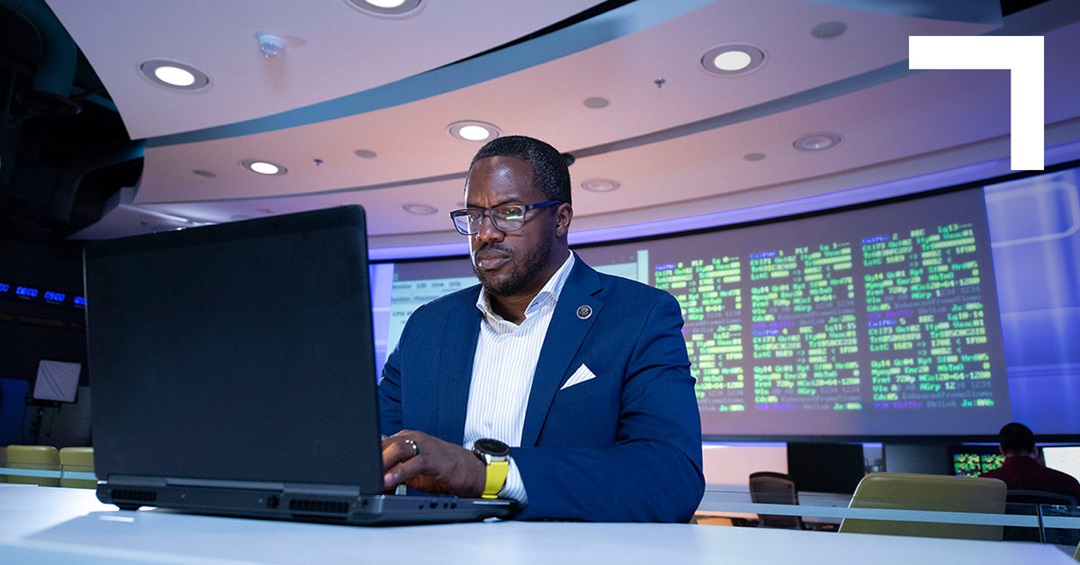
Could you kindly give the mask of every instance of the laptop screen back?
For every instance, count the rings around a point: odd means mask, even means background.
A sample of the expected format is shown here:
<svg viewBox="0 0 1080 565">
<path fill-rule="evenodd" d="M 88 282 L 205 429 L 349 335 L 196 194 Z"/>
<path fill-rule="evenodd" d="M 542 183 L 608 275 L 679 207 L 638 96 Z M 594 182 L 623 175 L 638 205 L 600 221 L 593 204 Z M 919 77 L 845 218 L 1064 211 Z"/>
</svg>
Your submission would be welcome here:
<svg viewBox="0 0 1080 565">
<path fill-rule="evenodd" d="M 85 254 L 89 375 L 94 404 L 92 417 L 96 472 L 101 479 L 115 474 L 170 478 L 354 485 L 367 495 L 382 491 L 375 369 L 364 209 L 353 206 L 114 240 L 89 242 Z"/>
</svg>

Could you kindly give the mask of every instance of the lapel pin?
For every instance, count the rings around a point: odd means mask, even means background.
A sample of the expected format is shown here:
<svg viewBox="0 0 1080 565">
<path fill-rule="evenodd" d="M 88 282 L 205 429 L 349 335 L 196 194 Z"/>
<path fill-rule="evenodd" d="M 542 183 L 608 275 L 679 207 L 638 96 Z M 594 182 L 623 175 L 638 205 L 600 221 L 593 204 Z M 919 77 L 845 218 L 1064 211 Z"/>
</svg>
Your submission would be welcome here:
<svg viewBox="0 0 1080 565">
<path fill-rule="evenodd" d="M 576 314 L 579 319 L 584 320 L 590 318 L 593 312 L 592 308 L 587 305 L 582 305 L 577 309 Z"/>
</svg>

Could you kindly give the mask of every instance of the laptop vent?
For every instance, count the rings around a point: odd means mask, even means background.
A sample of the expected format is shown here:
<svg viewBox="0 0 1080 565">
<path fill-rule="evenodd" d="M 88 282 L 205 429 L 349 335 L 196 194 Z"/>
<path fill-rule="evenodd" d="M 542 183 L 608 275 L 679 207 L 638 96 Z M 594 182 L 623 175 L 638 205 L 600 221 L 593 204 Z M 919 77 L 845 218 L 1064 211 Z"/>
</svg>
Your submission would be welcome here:
<svg viewBox="0 0 1080 565">
<path fill-rule="evenodd" d="M 350 511 L 350 506 L 349 502 L 311 499 L 300 499 L 294 498 L 289 501 L 289 509 L 293 512 L 305 514 L 336 515 L 347 515 Z"/>
<path fill-rule="evenodd" d="M 117 501 L 132 502 L 137 502 L 151 504 L 155 502 L 157 494 L 155 491 L 151 491 L 132 489 L 113 489 L 111 492 L 112 498 Z"/>
</svg>

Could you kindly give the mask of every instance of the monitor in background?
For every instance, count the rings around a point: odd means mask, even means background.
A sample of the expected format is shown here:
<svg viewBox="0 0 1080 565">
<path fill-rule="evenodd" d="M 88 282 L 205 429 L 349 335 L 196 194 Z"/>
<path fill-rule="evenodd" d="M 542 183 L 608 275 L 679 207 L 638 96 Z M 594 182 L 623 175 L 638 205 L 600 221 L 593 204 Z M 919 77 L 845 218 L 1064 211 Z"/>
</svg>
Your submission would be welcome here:
<svg viewBox="0 0 1080 565">
<path fill-rule="evenodd" d="M 1053 469 L 1066 473 L 1080 480 L 1080 445 L 1066 445 L 1056 446 L 1048 445 L 1041 448 L 1043 459 L 1046 466 Z"/>
<path fill-rule="evenodd" d="M 1004 459 L 997 445 L 977 445 L 964 444 L 949 446 L 949 464 L 954 476 L 977 476 L 983 473 L 994 470 L 1002 466 Z"/>
<path fill-rule="evenodd" d="M 788 473 L 793 479 L 799 492 L 810 492 L 844 494 L 852 494 L 865 474 L 865 462 L 862 443 L 813 443 L 791 442 L 787 444 Z"/>
<path fill-rule="evenodd" d="M 41 359 L 39 363 L 31 397 L 32 403 L 39 404 L 74 403 L 77 397 L 78 387 L 82 364 L 78 363 Z"/>
</svg>

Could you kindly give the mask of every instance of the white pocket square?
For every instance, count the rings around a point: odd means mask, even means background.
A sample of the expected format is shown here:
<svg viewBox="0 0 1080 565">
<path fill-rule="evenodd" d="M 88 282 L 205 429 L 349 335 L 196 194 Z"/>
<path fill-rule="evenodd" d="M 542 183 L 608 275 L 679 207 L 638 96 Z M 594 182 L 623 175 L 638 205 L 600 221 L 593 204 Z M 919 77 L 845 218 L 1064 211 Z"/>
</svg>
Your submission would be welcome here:
<svg viewBox="0 0 1080 565">
<path fill-rule="evenodd" d="M 570 377 L 562 386 L 560 390 L 566 389 L 570 387 L 587 381 L 596 378 L 596 376 L 586 365 L 582 364 Z"/>
</svg>

